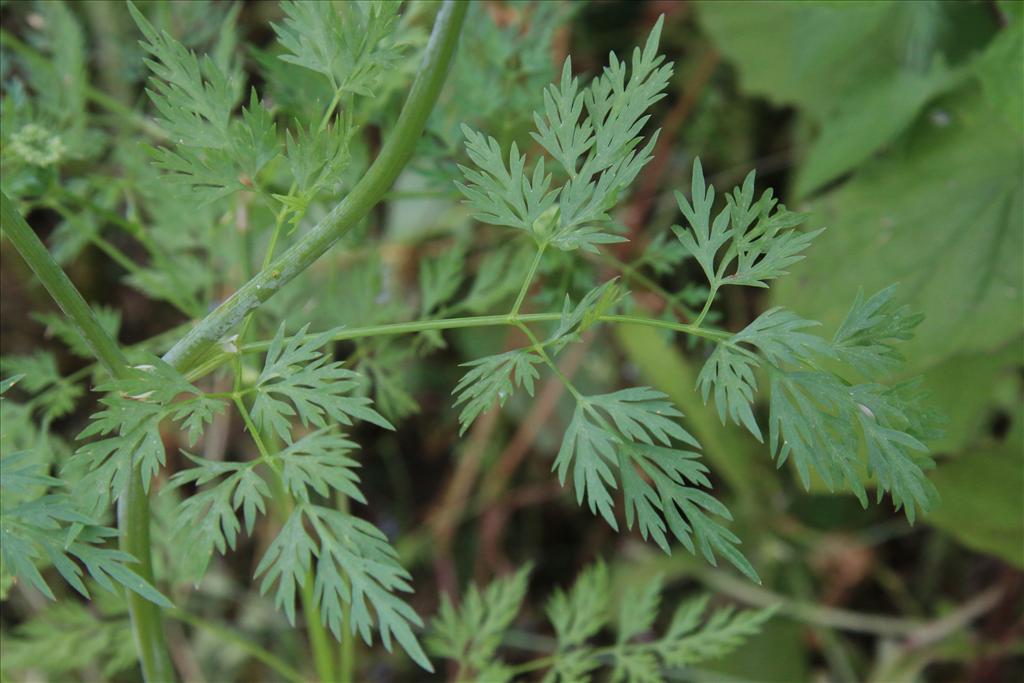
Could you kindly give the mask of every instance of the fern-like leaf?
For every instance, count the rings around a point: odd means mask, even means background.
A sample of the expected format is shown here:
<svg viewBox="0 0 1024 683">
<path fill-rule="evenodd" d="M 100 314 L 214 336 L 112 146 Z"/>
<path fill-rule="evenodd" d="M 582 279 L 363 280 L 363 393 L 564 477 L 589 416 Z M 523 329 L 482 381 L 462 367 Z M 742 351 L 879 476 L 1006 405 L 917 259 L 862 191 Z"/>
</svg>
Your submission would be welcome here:
<svg viewBox="0 0 1024 683">
<path fill-rule="evenodd" d="M 290 418 L 297 416 L 303 424 L 322 428 L 328 426 L 328 420 L 343 425 L 352 425 L 354 420 L 363 420 L 388 429 L 393 429 L 392 425 L 371 407 L 372 400 L 365 397 L 346 395 L 358 386 L 358 374 L 345 368 L 341 362 L 329 362 L 329 357 L 320 350 L 329 340 L 329 334 L 307 335 L 308 324 L 293 337 L 286 339 L 282 323 L 268 350 L 264 367 L 256 382 L 256 398 L 253 405 L 253 416 L 259 426 L 269 428 L 289 444 L 293 439 Z"/>
</svg>

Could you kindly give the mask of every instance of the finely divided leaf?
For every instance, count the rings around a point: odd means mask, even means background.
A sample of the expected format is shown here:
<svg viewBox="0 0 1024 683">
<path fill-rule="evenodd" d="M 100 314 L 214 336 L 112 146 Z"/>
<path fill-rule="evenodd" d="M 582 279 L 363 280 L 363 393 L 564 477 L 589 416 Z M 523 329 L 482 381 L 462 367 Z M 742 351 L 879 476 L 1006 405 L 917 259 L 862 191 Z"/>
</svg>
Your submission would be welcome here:
<svg viewBox="0 0 1024 683">
<path fill-rule="evenodd" d="M 617 625 L 617 642 L 624 643 L 649 631 L 654 625 L 659 609 L 663 582 L 662 575 L 659 574 L 645 584 L 631 587 L 622 600 Z"/>
<path fill-rule="evenodd" d="M 446 248 L 438 257 L 423 260 L 420 266 L 419 279 L 422 296 L 421 305 L 421 312 L 424 317 L 440 309 L 454 297 L 463 281 L 465 273 L 465 247 L 461 244 Z"/>
<path fill-rule="evenodd" d="M 287 443 L 293 442 L 291 418 L 297 416 L 303 424 L 322 428 L 328 426 L 328 421 L 350 426 L 354 420 L 364 420 L 388 429 L 393 429 L 390 423 L 372 408 L 370 398 L 345 395 L 358 386 L 358 374 L 343 367 L 342 362 L 328 362 L 329 357 L 319 349 L 329 341 L 329 334 L 307 335 L 308 324 L 294 336 L 285 340 L 283 323 L 268 349 L 264 367 L 255 385 L 257 395 L 253 405 L 253 416 L 258 425 L 271 428 Z"/>
<path fill-rule="evenodd" d="M 557 197 L 558 190 L 549 191 L 551 176 L 545 173 L 543 158 L 536 164 L 531 177 L 525 171 L 526 157 L 520 154 L 516 143 L 512 144 L 507 168 L 497 141 L 492 137 L 487 137 L 463 125 L 463 132 L 467 140 L 466 148 L 470 158 L 479 170 L 459 166 L 467 180 L 466 184 L 455 182 L 458 187 L 466 197 L 474 211 L 474 218 L 491 224 L 507 226 L 530 232 L 543 215 L 552 207 Z"/>
<path fill-rule="evenodd" d="M 434 671 L 412 629 L 423 625 L 420 617 L 398 594 L 412 591 L 409 573 L 399 564 L 397 554 L 381 531 L 369 522 L 331 508 L 309 505 L 305 511 L 319 537 L 314 588 L 314 596 L 320 608 L 322 620 L 339 639 L 345 616 L 342 603 L 349 604 L 348 626 L 352 633 L 358 632 L 368 645 L 372 644 L 371 629 L 375 622 L 385 648 L 391 652 L 393 637 L 417 664 L 428 671 Z"/>
<path fill-rule="evenodd" d="M 461 426 L 460 433 L 464 433 L 480 414 L 494 405 L 503 406 L 517 387 L 524 386 L 531 397 L 534 392 L 534 381 L 540 376 L 534 366 L 543 361 L 536 353 L 529 349 L 519 349 L 465 363 L 463 366 L 471 368 L 463 377 L 452 392 L 457 395 L 455 406 L 465 404 L 459 416 Z"/>
<path fill-rule="evenodd" d="M 714 285 L 717 280 L 715 262 L 715 256 L 724 244 L 730 239 L 732 232 L 729 228 L 729 210 L 724 208 L 712 221 L 711 214 L 715 193 L 714 188 L 706 185 L 700 159 L 695 159 L 692 173 L 691 190 L 692 205 L 682 193 L 676 192 L 675 196 L 680 209 L 688 222 L 688 230 L 676 225 L 672 227 L 684 249 L 697 260 L 709 281 Z"/>
<path fill-rule="evenodd" d="M 707 621 L 702 624 L 701 619 L 708 602 L 707 596 L 689 601 L 680 606 L 674 615 L 668 631 L 657 645 L 657 651 L 668 667 L 677 668 L 700 662 L 718 658 L 736 649 L 745 641 L 759 632 L 762 626 L 774 613 L 775 608 L 759 610 L 737 611 L 730 607 L 715 610 Z"/>
<path fill-rule="evenodd" d="M 560 652 L 582 644 L 604 627 L 611 615 L 607 598 L 610 590 L 610 582 L 607 567 L 601 562 L 590 567 L 580 575 L 569 593 L 558 589 L 552 596 L 547 605 L 547 614 L 555 629 L 558 641 L 558 648 Z"/>
<path fill-rule="evenodd" d="M 909 306 L 900 306 L 893 300 L 897 286 L 893 285 L 864 300 L 863 289 L 859 291 L 851 309 L 833 337 L 832 346 L 837 356 L 866 377 L 873 378 L 892 370 L 902 364 L 904 357 L 893 347 L 893 342 L 910 340 L 913 336 L 913 330 L 923 321 L 923 315 L 911 313 Z"/>
<path fill-rule="evenodd" d="M 767 281 L 784 276 L 787 268 L 803 258 L 803 253 L 820 231 L 802 232 L 795 229 L 805 221 L 806 215 L 790 212 L 773 197 L 768 189 L 757 202 L 753 202 L 754 173 L 749 173 L 743 185 L 727 197 L 726 205 L 712 218 L 715 191 L 706 184 L 701 164 L 698 158 L 694 163 L 691 185 L 691 200 L 676 192 L 677 203 L 687 222 L 686 228 L 676 225 L 672 227 L 684 249 L 695 257 L 707 277 L 713 292 L 724 285 L 742 285 L 767 288 Z"/>
<path fill-rule="evenodd" d="M 326 428 L 308 434 L 272 456 L 272 460 L 278 465 L 282 484 L 295 500 L 308 504 L 313 494 L 328 499 L 334 491 L 361 503 L 366 503 L 365 498 L 358 488 L 359 478 L 355 471 L 359 464 L 345 455 L 356 448 L 357 444 Z"/>
<path fill-rule="evenodd" d="M 495 225 L 504 225 L 532 233 L 538 244 L 555 246 L 563 250 L 585 249 L 596 253 L 598 245 L 624 241 L 609 212 L 651 157 L 657 133 L 641 148 L 641 132 L 649 117 L 645 112 L 663 96 L 673 67 L 657 51 L 663 18 L 656 23 L 643 50 L 634 49 L 631 68 L 611 53 L 609 66 L 582 91 L 572 73 L 570 60 L 565 61 L 559 86 L 551 85 L 544 93 L 544 112 L 534 112 L 535 139 L 559 164 L 566 182 L 550 191 L 552 177 L 545 172 L 545 159 L 540 158 L 528 173 L 526 158 L 512 142 L 507 166 L 498 142 L 464 127 L 467 152 L 478 170 L 460 166 L 467 182 L 456 184 L 466 197 L 477 219 Z"/>
<path fill-rule="evenodd" d="M 79 487 L 84 505 L 89 509 L 97 511 L 105 507 L 112 491 L 116 500 L 126 491 L 136 467 L 140 471 L 145 489 L 165 463 L 165 451 L 159 425 L 168 418 L 179 422 L 188 430 L 190 441 L 194 443 L 203 429 L 224 406 L 223 400 L 208 397 L 188 382 L 168 364 L 155 357 L 146 357 L 147 362 L 130 368 L 125 377 L 97 387 L 108 394 L 99 401 L 105 408 L 92 416 L 92 421 L 77 437 L 78 441 L 97 435 L 104 438 L 81 445 L 74 456 L 84 461 L 89 471 Z M 180 396 L 185 396 L 184 400 L 174 401 Z"/>
<path fill-rule="evenodd" d="M 734 423 L 743 426 L 760 441 L 764 439 L 751 409 L 757 387 L 757 383 L 754 371 L 758 364 L 757 358 L 744 353 L 730 345 L 720 344 L 712 353 L 702 368 L 697 380 L 697 385 L 706 404 L 713 390 L 714 402 L 721 421 L 725 425 L 727 413 Z"/>
<path fill-rule="evenodd" d="M 670 552 L 666 531 L 670 531 L 691 552 L 699 551 L 714 565 L 716 553 L 720 554 L 753 580 L 759 581 L 753 568 L 737 549 L 740 540 L 710 515 L 731 520 L 731 513 L 718 501 L 698 486 L 710 487 L 706 467 L 697 460 L 698 454 L 671 447 L 674 440 L 699 448 L 695 439 L 672 418 L 682 417 L 662 393 L 646 387 L 623 390 L 609 394 L 580 398 L 553 466 L 563 485 L 571 468 L 578 504 L 586 498 L 592 513 L 600 514 L 613 529 L 618 529 L 611 492 L 621 479 L 628 528 L 636 521 L 644 538 L 651 537 L 665 552 Z"/>
<path fill-rule="evenodd" d="M 352 633 L 358 632 L 367 644 L 372 644 L 372 629 L 375 625 L 385 646 L 390 652 L 393 638 L 424 670 L 433 670 L 412 629 L 422 625 L 419 615 L 397 594 L 411 591 L 410 575 L 398 562 L 397 555 L 382 532 L 370 523 L 332 508 L 302 503 L 294 510 L 258 565 L 255 576 L 263 576 L 259 590 L 264 594 L 276 583 L 275 604 L 284 611 L 290 622 L 294 623 L 296 589 L 304 586 L 310 570 L 315 568 L 312 591 L 323 622 L 339 640 L 345 621 L 345 605 L 349 610 L 347 624 Z"/>
<path fill-rule="evenodd" d="M 299 506 L 294 509 L 285 524 L 268 547 L 256 569 L 254 578 L 263 577 L 260 587 L 260 593 L 265 594 L 276 582 L 277 586 L 274 599 L 276 607 L 284 611 L 289 623 L 294 624 L 295 618 L 295 598 L 296 588 L 303 586 L 312 563 L 312 556 L 318 552 L 316 543 L 306 530 L 303 520 L 306 508 Z"/>
<path fill-rule="evenodd" d="M 116 592 L 115 583 L 169 609 L 173 605 L 158 591 L 129 567 L 137 561 L 130 554 L 104 546 L 118 533 L 115 529 L 96 525 L 94 520 L 81 512 L 77 500 L 63 491 L 50 493 L 50 489 L 63 487 L 60 481 L 40 472 L 38 466 L 22 452 L 0 458 L 0 515 L 4 523 L 0 526 L 0 557 L 6 571 L 27 582 L 51 599 L 56 599 L 36 565 L 48 560 L 77 592 L 88 598 L 90 594 L 82 579 L 83 571 L 75 559 L 85 565 L 86 572 L 106 591 Z M 26 496 L 26 492 L 34 490 L 40 493 Z"/>
<path fill-rule="evenodd" d="M 500 646 L 505 633 L 519 611 L 526 594 L 530 569 L 528 564 L 514 574 L 494 581 L 482 591 L 472 584 L 460 607 L 456 609 L 447 595 L 443 597 L 438 616 L 431 623 L 430 649 L 436 654 L 459 662 L 462 667 L 477 671 L 481 680 L 486 680 L 483 674 L 486 670 L 502 664 L 495 660 L 495 654 Z"/>
<path fill-rule="evenodd" d="M 377 1 L 364 3 L 349 2 L 337 4 L 332 2 L 285 2 L 280 5 L 286 16 L 282 24 L 272 24 L 279 42 L 287 52 L 279 57 L 284 61 L 321 73 L 329 79 L 334 90 L 339 93 L 346 91 L 365 96 L 372 96 L 379 80 L 396 66 L 405 48 L 393 40 L 401 2 Z"/>
<path fill-rule="evenodd" d="M 216 484 L 205 488 L 183 499 L 178 506 L 174 519 L 173 531 L 191 551 L 191 567 L 195 573 L 191 578 L 197 582 L 204 574 L 214 550 L 222 554 L 236 547 L 238 535 L 243 527 L 238 515 L 241 511 L 246 533 L 251 534 L 258 514 L 265 514 L 266 500 L 271 497 L 269 487 L 261 476 L 254 471 L 257 461 L 243 463 L 210 461 L 186 454 L 195 465 L 172 476 L 167 491 L 189 484 L 204 486 L 216 480 Z"/>
</svg>

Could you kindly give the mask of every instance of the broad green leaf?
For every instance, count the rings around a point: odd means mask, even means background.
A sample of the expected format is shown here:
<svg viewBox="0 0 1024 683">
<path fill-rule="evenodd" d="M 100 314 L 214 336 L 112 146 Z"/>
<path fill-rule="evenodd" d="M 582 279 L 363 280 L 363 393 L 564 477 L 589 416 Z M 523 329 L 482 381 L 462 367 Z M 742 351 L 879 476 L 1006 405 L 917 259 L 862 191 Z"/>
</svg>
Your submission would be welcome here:
<svg viewBox="0 0 1024 683">
<path fill-rule="evenodd" d="M 849 105 L 838 110 L 822 122 L 820 131 L 798 168 L 794 186 L 794 195 L 798 198 L 805 197 L 855 168 L 898 137 L 922 112 L 929 101 L 957 82 L 957 76 L 951 73 L 939 62 L 925 72 L 898 71 L 881 80 L 864 85 L 862 90 L 848 94 Z"/>
<path fill-rule="evenodd" d="M 976 65 L 976 71 L 986 97 L 993 109 L 998 112 L 1013 129 L 1018 137 L 1024 137 L 1024 93 L 1020 86 L 1024 79 L 1024 19 L 1019 15 L 1010 25 L 999 33 L 988 46 Z"/>
<path fill-rule="evenodd" d="M 763 96 L 779 106 L 796 106 L 817 132 L 796 177 L 796 196 L 805 196 L 853 169 L 897 138 L 922 112 L 929 100 L 957 85 L 959 75 L 954 67 L 991 33 L 993 24 L 982 6 L 966 3 L 904 2 L 897 0 L 841 3 L 813 0 L 785 3 L 764 1 L 699 3 L 699 19 L 717 47 L 738 69 L 741 88 L 752 95 Z"/>
<path fill-rule="evenodd" d="M 1011 407 L 1017 394 L 1020 376 L 1018 370 L 1024 355 L 1024 338 L 1018 338 L 1008 343 L 1005 347 L 986 354 L 966 353 L 953 356 L 939 365 L 929 368 L 923 378 L 923 389 L 928 401 L 946 420 L 942 427 L 943 435 L 929 443 L 937 453 L 958 452 L 989 432 L 993 415 L 999 410 Z"/>
<path fill-rule="evenodd" d="M 943 462 L 930 476 L 942 499 L 942 504 L 928 513 L 925 520 L 950 534 L 960 543 L 974 550 L 995 555 L 1020 568 L 1024 568 L 1024 517 L 1021 513 L 1021 493 L 1024 489 L 1024 434 L 1019 426 L 1008 434 L 1002 444 L 968 448 L 960 455 Z M 1013 419 L 1020 420 L 1024 417 L 1019 410 Z"/>
<path fill-rule="evenodd" d="M 920 121 L 903 150 L 864 167 L 851 181 L 817 201 L 811 209 L 830 229 L 818 239 L 809 259 L 794 268 L 793 275 L 773 288 L 774 300 L 829 326 L 837 325 L 847 311 L 844 302 L 852 300 L 861 288 L 871 292 L 899 281 L 899 299 L 925 315 L 914 339 L 901 345 L 901 352 L 908 360 L 904 373 L 914 375 L 958 353 L 990 353 L 1021 333 L 1024 298 L 1024 190 L 1020 182 L 1024 169 L 1020 138 L 1004 125 L 973 86 L 940 105 L 943 118 Z"/>
</svg>

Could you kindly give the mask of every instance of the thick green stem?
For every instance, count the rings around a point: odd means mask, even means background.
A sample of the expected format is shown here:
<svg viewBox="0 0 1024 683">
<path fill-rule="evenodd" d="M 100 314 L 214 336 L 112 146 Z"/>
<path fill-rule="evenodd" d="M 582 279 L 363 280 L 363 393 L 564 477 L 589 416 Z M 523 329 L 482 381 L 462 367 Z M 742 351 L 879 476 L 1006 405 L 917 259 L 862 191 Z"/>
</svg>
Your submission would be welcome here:
<svg viewBox="0 0 1024 683">
<path fill-rule="evenodd" d="M 17 211 L 13 201 L 0 192 L 0 216 L 3 230 L 33 272 L 68 318 L 77 326 L 90 350 L 113 376 L 122 375 L 127 367 L 127 360 L 116 343 L 106 332 L 90 307 L 38 237 Z"/>
<path fill-rule="evenodd" d="M 252 311 L 314 262 L 343 235 L 365 217 L 386 193 L 411 156 L 444 82 L 456 47 L 458 37 L 469 3 L 446 0 L 438 15 L 417 76 L 397 122 L 380 153 L 365 175 L 352 191 L 296 244 L 244 285 L 196 326 L 165 355 L 164 360 L 180 370 L 190 370 L 205 351 L 242 320 L 248 312 Z"/>
<path fill-rule="evenodd" d="M 134 640 L 146 683 L 169 683 L 176 680 L 164 634 L 160 607 L 131 591 L 126 591 Z M 118 503 L 118 525 L 120 532 L 120 548 L 140 560 L 135 571 L 149 583 L 155 585 L 151 559 L 150 514 L 149 499 L 138 469 L 130 481 L 127 491 L 123 493 Z"/>
<path fill-rule="evenodd" d="M 126 376 L 129 363 L 115 341 L 103 329 L 93 311 L 35 233 L 19 214 L 11 200 L 0 192 L 0 218 L 4 232 L 61 309 L 74 324 L 99 362 L 115 377 Z M 176 679 L 168 652 L 162 626 L 160 608 L 134 592 L 126 591 L 134 638 L 145 681 L 165 683 Z M 139 560 L 135 570 L 149 584 L 155 584 L 152 570 L 149 531 L 149 504 L 140 475 L 136 474 L 119 500 L 118 518 L 121 548 Z"/>
<path fill-rule="evenodd" d="M 301 594 L 304 615 L 315 667 L 320 683 L 333 683 L 339 680 L 335 672 L 334 646 L 327 631 L 321 621 L 320 611 L 314 594 L 314 577 L 313 570 L 309 569 L 302 587 Z M 348 627 L 344 629 L 345 633 L 349 631 Z"/>
</svg>

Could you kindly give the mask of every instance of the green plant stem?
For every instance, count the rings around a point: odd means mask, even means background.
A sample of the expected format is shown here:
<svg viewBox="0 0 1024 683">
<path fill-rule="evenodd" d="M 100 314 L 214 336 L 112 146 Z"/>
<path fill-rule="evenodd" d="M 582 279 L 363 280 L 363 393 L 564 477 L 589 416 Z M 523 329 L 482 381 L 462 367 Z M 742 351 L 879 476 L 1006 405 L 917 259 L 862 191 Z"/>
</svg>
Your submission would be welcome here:
<svg viewBox="0 0 1024 683">
<path fill-rule="evenodd" d="M 314 596 L 314 577 L 312 569 L 307 571 L 301 594 L 303 611 L 317 675 L 321 683 L 333 683 L 339 680 L 335 672 L 334 648 L 328 634 L 321 621 L 320 613 Z M 344 629 L 345 633 L 349 631 L 348 627 Z"/>
<path fill-rule="evenodd" d="M 469 3 L 446 0 L 439 12 L 418 73 L 396 124 L 377 158 L 360 181 L 344 199 L 338 204 L 297 243 L 243 286 L 201 321 L 164 356 L 164 360 L 181 371 L 191 370 L 204 352 L 243 320 L 245 316 L 312 264 L 350 229 L 366 216 L 385 194 L 410 158 L 446 77 Z"/>
<path fill-rule="evenodd" d="M 669 307 L 675 309 L 677 313 L 681 315 L 684 320 L 692 320 L 696 315 L 681 301 L 679 293 L 674 295 L 659 285 L 652 279 L 641 273 L 639 269 L 628 263 L 624 262 L 605 252 L 601 252 L 597 259 L 621 272 L 625 279 L 636 283 L 661 297 Z"/>
<path fill-rule="evenodd" d="M 577 401 L 584 401 L 582 393 L 578 391 L 571 381 L 562 371 L 546 351 L 543 344 L 524 323 L 518 321 L 517 326 L 527 337 L 533 345 L 533 349 L 560 380 Z"/>
<path fill-rule="evenodd" d="M 316 605 L 313 577 L 311 569 L 307 574 L 301 593 L 304 615 L 317 675 L 322 683 L 334 683 L 337 679 L 335 675 L 333 647 L 326 630 L 321 621 L 319 610 Z M 281 473 L 253 420 L 237 388 L 233 396 L 235 405 L 261 456 L 262 460 L 274 474 L 278 483 L 282 482 Z M 294 507 L 294 501 L 282 486 L 274 487 L 280 492 L 277 494 L 290 516 Z"/>
<path fill-rule="evenodd" d="M 318 127 L 318 132 L 322 132 L 327 125 L 335 109 L 339 103 L 343 92 L 342 90 L 335 87 L 335 92 L 333 97 L 321 119 L 320 123 Z"/>
<path fill-rule="evenodd" d="M 643 652 L 656 649 L 662 645 L 662 640 L 611 645 L 590 650 L 589 656 L 600 659 L 612 657 L 624 650 L 634 653 Z M 531 660 L 509 668 L 513 678 L 537 670 L 551 667 L 559 658 L 559 654 L 553 654 Z"/>
<path fill-rule="evenodd" d="M 495 326 L 516 326 L 520 323 L 553 322 L 560 320 L 562 313 L 546 313 L 522 314 L 513 317 L 508 315 L 490 315 L 447 318 L 338 329 L 330 337 L 331 341 L 342 341 L 379 336 L 392 336 L 430 331 Z M 605 314 L 598 317 L 597 321 L 656 327 L 694 335 L 714 341 L 726 341 L 732 336 L 730 333 L 709 328 L 697 328 L 691 325 L 664 320 L 639 316 Z M 247 344 L 240 349 L 242 353 L 265 352 L 270 346 L 269 340 Z"/>
<path fill-rule="evenodd" d="M 35 233 L 17 211 L 13 202 L 0 191 L 0 221 L 3 231 L 67 317 L 73 322 L 97 360 L 116 378 L 125 377 L 129 368 L 128 361 L 114 339 L 106 333 L 93 311 Z M 165 683 L 176 680 L 167 647 L 161 621 L 161 608 L 135 593 L 127 590 L 128 606 L 136 648 L 145 680 L 150 683 Z M 139 560 L 135 571 L 151 585 L 155 585 L 152 567 L 149 528 L 149 500 L 137 470 L 119 499 L 118 516 L 121 549 Z"/>
<path fill-rule="evenodd" d="M 434 330 L 443 330 L 499 326 L 517 326 L 521 323 L 553 322 L 560 320 L 562 313 L 519 314 L 513 317 L 507 314 L 445 318 L 349 328 L 339 328 L 330 335 L 331 341 L 344 341 L 381 336 L 396 336 Z M 731 334 L 727 332 L 710 328 L 699 328 L 692 325 L 647 317 L 624 315 L 602 315 L 596 319 L 601 322 L 638 325 L 659 328 L 696 336 L 720 343 L 728 344 Z M 195 381 L 223 365 L 235 354 L 224 351 L 207 355 L 184 376 L 190 381 Z M 269 340 L 242 345 L 237 351 L 241 353 L 263 353 L 271 346 Z"/>
<path fill-rule="evenodd" d="M 56 262 L 46 247 L 18 212 L 13 201 L 0 191 L 0 216 L 3 230 L 35 275 L 68 318 L 76 325 L 93 354 L 114 377 L 123 376 L 128 366 L 128 361 L 116 343 L 104 330 L 95 314 L 74 285 Z"/>
<path fill-rule="evenodd" d="M 537 251 L 511 310 L 509 314 L 509 318 L 515 318 L 518 314 L 528 292 L 538 268 L 547 243 L 542 243 L 539 247 Z"/>
<path fill-rule="evenodd" d="M 276 672 L 285 680 L 291 683 L 307 683 L 307 679 L 297 670 L 275 655 L 261 647 L 238 635 L 232 630 L 198 616 L 179 610 L 169 612 L 170 617 L 193 626 L 210 632 L 219 638 L 236 646 L 250 656 L 263 663 Z"/>
<path fill-rule="evenodd" d="M 355 683 L 354 675 L 356 654 L 355 643 L 355 635 L 352 629 L 348 627 L 343 627 L 341 631 L 341 640 L 339 658 L 339 671 L 338 680 L 342 683 Z M 350 514 L 350 507 L 349 498 L 341 492 L 336 492 L 336 508 L 344 514 Z M 343 607 L 343 624 L 346 626 L 350 625 L 351 606 L 348 602 Z"/>
<path fill-rule="evenodd" d="M 694 326 L 699 327 L 708 313 L 716 295 L 718 289 L 717 285 L 712 285 L 709 295 L 702 309 L 694 322 Z"/>
</svg>

